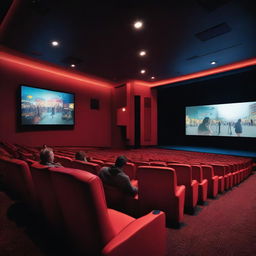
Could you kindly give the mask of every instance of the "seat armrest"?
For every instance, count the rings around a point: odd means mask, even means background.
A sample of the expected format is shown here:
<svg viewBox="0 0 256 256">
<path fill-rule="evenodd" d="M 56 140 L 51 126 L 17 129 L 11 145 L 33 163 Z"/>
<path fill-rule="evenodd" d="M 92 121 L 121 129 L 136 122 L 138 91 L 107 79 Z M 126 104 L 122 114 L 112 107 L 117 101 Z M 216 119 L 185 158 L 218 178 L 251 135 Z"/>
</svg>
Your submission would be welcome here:
<svg viewBox="0 0 256 256">
<path fill-rule="evenodd" d="M 204 184 L 208 184 L 208 180 L 207 179 L 203 179 L 201 183 L 199 184 L 203 185 Z"/>
<path fill-rule="evenodd" d="M 214 176 L 213 175 L 212 180 L 216 181 L 214 180 L 219 180 L 219 176 Z"/>
<path fill-rule="evenodd" d="M 107 256 L 132 256 L 130 255 L 137 256 L 145 255 L 150 256 L 162 256 L 166 255 L 166 238 L 165 217 L 165 213 L 158 211 L 160 212 L 154 215 L 154 211 L 140 218 L 135 220 L 127 226 L 119 233 L 104 247 L 102 251 L 102 255 Z"/>
<path fill-rule="evenodd" d="M 182 193 L 185 193 L 185 189 L 186 189 L 184 185 L 180 185 L 182 186 L 177 186 L 176 193 L 175 191 L 175 196 L 179 197 L 180 195 L 181 197 Z"/>
<path fill-rule="evenodd" d="M 197 185 L 195 184 L 198 184 L 198 181 L 196 180 L 192 180 L 191 185 L 192 187 Z"/>
</svg>

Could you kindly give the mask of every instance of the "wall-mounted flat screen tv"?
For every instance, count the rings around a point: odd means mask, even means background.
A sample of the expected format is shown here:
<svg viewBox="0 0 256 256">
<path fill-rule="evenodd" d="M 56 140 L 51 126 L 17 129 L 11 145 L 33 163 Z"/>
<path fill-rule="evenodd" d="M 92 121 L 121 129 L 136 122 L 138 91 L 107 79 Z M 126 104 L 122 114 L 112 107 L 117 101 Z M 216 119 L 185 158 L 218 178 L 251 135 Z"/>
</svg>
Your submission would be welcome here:
<svg viewBox="0 0 256 256">
<path fill-rule="evenodd" d="M 192 106 L 186 107 L 186 135 L 216 136 L 222 136 L 245 137 L 256 137 L 256 101 L 252 102 L 233 103 L 212 105 Z"/>
<path fill-rule="evenodd" d="M 52 125 L 54 126 L 59 125 L 70 126 L 74 125 L 74 109 L 75 105 L 74 98 L 74 94 L 70 93 L 63 92 L 33 87 L 21 85 L 21 93 L 20 97 L 21 101 L 21 112 L 20 110 L 21 118 L 21 125 L 28 125 L 47 126 Z"/>
</svg>

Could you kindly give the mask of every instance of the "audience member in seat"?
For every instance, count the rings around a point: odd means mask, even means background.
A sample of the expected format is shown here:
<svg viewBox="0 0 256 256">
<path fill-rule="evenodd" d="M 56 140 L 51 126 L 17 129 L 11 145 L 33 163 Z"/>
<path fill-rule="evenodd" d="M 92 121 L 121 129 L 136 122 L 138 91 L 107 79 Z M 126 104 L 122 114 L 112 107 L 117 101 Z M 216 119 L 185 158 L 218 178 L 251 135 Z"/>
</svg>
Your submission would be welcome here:
<svg viewBox="0 0 256 256">
<path fill-rule="evenodd" d="M 209 117 L 205 117 L 202 122 L 198 127 L 198 135 L 211 135 L 212 131 L 211 133 L 210 124 L 210 119 Z"/>
<path fill-rule="evenodd" d="M 84 151 L 78 151 L 80 152 L 76 152 L 75 157 L 76 160 L 78 160 L 87 162 L 88 161 L 86 155 Z"/>
<path fill-rule="evenodd" d="M 59 163 L 55 163 L 54 160 L 54 154 L 52 149 L 47 147 L 45 147 L 45 148 L 41 150 L 40 155 L 40 164 L 49 166 L 50 167 L 60 167 L 63 166 Z"/>
<path fill-rule="evenodd" d="M 123 172 L 122 167 L 126 164 L 127 160 L 128 159 L 124 156 L 118 156 L 116 160 L 115 165 L 110 167 L 104 167 L 100 170 L 99 177 L 101 178 L 102 182 L 108 185 L 113 186 L 118 188 L 125 193 L 132 196 L 136 195 L 138 193 L 138 189 L 136 187 L 132 186 L 130 182 L 130 178 Z"/>
</svg>

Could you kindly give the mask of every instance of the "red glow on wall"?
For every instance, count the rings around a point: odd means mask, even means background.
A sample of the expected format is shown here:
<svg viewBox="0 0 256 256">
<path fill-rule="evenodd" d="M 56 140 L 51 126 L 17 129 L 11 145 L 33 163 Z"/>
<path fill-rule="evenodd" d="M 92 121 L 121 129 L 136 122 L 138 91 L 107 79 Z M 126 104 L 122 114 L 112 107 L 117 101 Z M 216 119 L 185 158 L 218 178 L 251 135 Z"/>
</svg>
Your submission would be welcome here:
<svg viewBox="0 0 256 256">
<path fill-rule="evenodd" d="M 66 78 L 75 80 L 86 83 L 92 84 L 97 86 L 106 87 L 112 87 L 115 85 L 108 82 L 106 82 L 102 80 L 93 78 L 86 76 L 80 75 L 72 72 L 66 71 L 60 68 L 51 66 L 37 61 L 17 56 L 13 55 L 4 51 L 0 53 L 0 60 L 1 60 L 14 64 L 18 66 L 21 66 L 45 72 L 60 76 L 63 78 Z"/>
<path fill-rule="evenodd" d="M 13 1 L 10 7 L 1 24 L 0 25 L 0 40 L 2 40 L 2 38 L 3 38 L 6 31 L 9 23 L 10 23 L 11 19 L 13 16 L 15 12 L 19 6 L 19 5 L 21 1 L 19 0 L 13 0 Z"/>
<path fill-rule="evenodd" d="M 238 62 L 231 64 L 219 67 L 214 68 L 212 69 L 194 73 L 178 77 L 164 80 L 152 83 L 151 82 L 151 86 L 158 86 L 166 84 L 174 83 L 183 81 L 197 78 L 207 76 L 229 71 L 247 67 L 250 66 L 256 65 L 256 58 L 252 58 L 254 59 L 249 59 L 244 61 Z"/>
<path fill-rule="evenodd" d="M 155 87 L 167 84 L 171 84 L 173 83 L 180 82 L 192 79 L 194 79 L 202 77 L 230 71 L 255 65 L 256 65 L 256 58 L 252 58 L 247 60 L 241 61 L 226 65 L 198 72 L 186 75 L 181 76 L 153 82 L 147 82 L 135 80 L 134 82 L 138 85 L 146 86 L 151 87 Z"/>
</svg>

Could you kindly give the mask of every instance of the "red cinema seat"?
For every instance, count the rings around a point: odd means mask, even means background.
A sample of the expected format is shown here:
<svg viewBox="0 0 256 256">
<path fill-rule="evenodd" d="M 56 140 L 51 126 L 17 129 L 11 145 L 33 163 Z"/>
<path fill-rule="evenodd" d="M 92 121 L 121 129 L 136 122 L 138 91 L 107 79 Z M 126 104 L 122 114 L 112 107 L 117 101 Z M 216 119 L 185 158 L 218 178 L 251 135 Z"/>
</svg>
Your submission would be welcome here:
<svg viewBox="0 0 256 256">
<path fill-rule="evenodd" d="M 7 187 L 10 190 L 11 194 L 20 199 L 32 208 L 34 208 L 35 198 L 35 193 L 34 184 L 32 180 L 30 169 L 28 165 L 25 161 L 17 159 L 11 159 L 7 157 L 1 157 L 0 160 L 0 165 L 2 170 L 3 180 L 4 183 Z"/>
<path fill-rule="evenodd" d="M 32 176 L 35 186 L 38 203 L 38 211 L 44 218 L 49 226 L 55 230 L 56 234 L 60 234 L 63 230 L 63 224 L 62 215 L 57 199 L 55 191 L 53 188 L 49 168 L 50 167 L 36 163 L 31 165 L 31 172 Z M 63 168 L 62 166 L 58 168 Z"/>
<path fill-rule="evenodd" d="M 0 147 L 0 156 L 6 156 L 10 158 L 12 157 L 11 154 L 7 152 L 4 148 Z"/>
<path fill-rule="evenodd" d="M 139 166 L 138 169 L 138 185 L 139 205 L 141 213 L 144 214 L 154 209 L 159 209 L 165 212 L 166 214 L 167 225 L 178 224 L 183 221 L 184 215 L 185 191 L 185 185 L 177 186 L 177 179 L 175 170 L 167 167 L 145 166 Z"/>
<path fill-rule="evenodd" d="M 29 167 L 30 166 L 34 164 L 38 162 L 29 158 L 27 158 L 23 160 L 28 163 Z"/>
<path fill-rule="evenodd" d="M 243 163 L 238 163 L 237 165 L 239 170 L 241 171 L 242 176 L 242 180 L 245 180 L 247 177 L 247 170 L 245 166 L 244 167 Z"/>
<path fill-rule="evenodd" d="M 136 175 L 136 167 L 134 163 L 127 162 L 123 167 L 123 171 L 129 176 L 130 180 L 131 180 L 135 179 Z"/>
<path fill-rule="evenodd" d="M 131 180 L 135 179 L 136 175 L 136 167 L 134 163 L 127 162 L 122 168 L 122 169 L 125 173 L 125 174 L 129 176 L 130 180 Z M 112 162 L 106 162 L 101 166 L 104 167 L 110 167 L 114 165 L 116 163 Z"/>
<path fill-rule="evenodd" d="M 56 162 L 59 162 L 63 167 L 72 168 L 72 159 L 69 157 L 57 155 L 54 156 Z"/>
<path fill-rule="evenodd" d="M 135 166 L 135 172 L 136 176 L 135 174 L 135 179 L 137 179 L 137 171 L 139 166 L 149 166 L 150 165 L 149 162 L 143 161 L 133 161 L 133 162 Z"/>
<path fill-rule="evenodd" d="M 245 162 L 243 163 L 242 164 L 245 171 L 245 179 L 246 177 L 247 179 L 250 174 L 250 168 L 248 168 Z"/>
<path fill-rule="evenodd" d="M 158 166 L 167 167 L 167 166 L 166 162 L 158 161 L 151 161 L 150 164 L 150 166 Z"/>
<path fill-rule="evenodd" d="M 99 165 L 100 166 L 101 166 L 105 163 L 103 161 L 96 159 L 90 159 L 89 162 L 95 163 Z"/>
<path fill-rule="evenodd" d="M 78 160 L 73 160 L 72 163 L 72 167 L 70 168 L 81 169 L 79 170 L 84 170 L 93 174 L 98 175 L 99 169 L 100 171 L 100 166 L 98 164 L 90 162 L 86 162 Z"/>
<path fill-rule="evenodd" d="M 193 211 L 198 201 L 198 181 L 193 179 L 192 178 L 192 169 L 190 165 L 180 164 L 168 164 L 168 167 L 173 168 L 176 172 L 178 185 L 185 185 L 186 189 L 185 202 L 185 206 L 186 210 Z"/>
<path fill-rule="evenodd" d="M 204 203 L 207 199 L 208 187 L 208 181 L 207 179 L 203 179 L 203 175 L 201 166 L 199 165 L 191 165 L 192 171 L 192 178 L 193 180 L 197 180 L 199 184 L 198 191 L 198 200 L 200 203 Z"/>
<path fill-rule="evenodd" d="M 216 177 L 217 175 L 219 180 L 218 183 L 218 191 L 219 193 L 223 193 L 225 188 L 225 184 L 227 186 L 229 186 L 229 181 L 228 177 L 225 172 L 225 166 L 221 165 L 213 164 L 212 167 L 213 165 L 214 174 Z"/>
<path fill-rule="evenodd" d="M 138 195 L 132 196 L 128 195 L 116 187 L 108 185 L 103 183 L 104 190 L 107 204 L 108 207 L 123 212 L 127 214 L 135 217 L 139 216 Z M 138 187 L 138 183 L 136 179 L 131 181 L 132 186 Z"/>
<path fill-rule="evenodd" d="M 51 176 L 58 199 L 63 213 L 65 225 L 70 236 L 70 240 L 78 252 L 82 255 L 130 256 L 131 255 L 139 256 L 144 255 L 153 256 L 157 255 L 161 256 L 166 255 L 166 246 L 165 213 L 158 211 L 152 212 L 138 219 L 133 218 L 120 212 L 107 208 L 102 183 L 100 178 L 88 172 L 62 168 L 51 168 Z"/>
<path fill-rule="evenodd" d="M 110 167 L 114 165 L 116 163 L 112 162 L 103 162 L 105 163 L 101 166 L 104 167 Z"/>
<path fill-rule="evenodd" d="M 233 175 L 229 167 L 229 165 L 225 164 L 223 164 L 225 171 L 225 176 L 226 174 L 227 178 L 225 178 L 225 188 L 226 190 L 229 189 L 233 187 Z"/>
<path fill-rule="evenodd" d="M 214 176 L 214 174 L 213 167 L 208 165 L 202 165 L 203 177 L 203 178 L 208 180 L 208 197 L 212 197 L 213 198 L 217 196 L 218 192 L 218 180 L 219 180 L 218 176 Z"/>
<path fill-rule="evenodd" d="M 243 170 L 241 170 L 237 164 L 233 163 L 232 165 L 235 172 L 236 174 L 237 172 L 238 179 L 238 183 L 241 183 L 243 180 Z"/>
<path fill-rule="evenodd" d="M 234 185 L 238 185 L 240 182 L 240 173 L 238 172 L 233 164 L 229 164 L 229 167 L 231 172 L 233 176 L 233 183 Z"/>
</svg>

